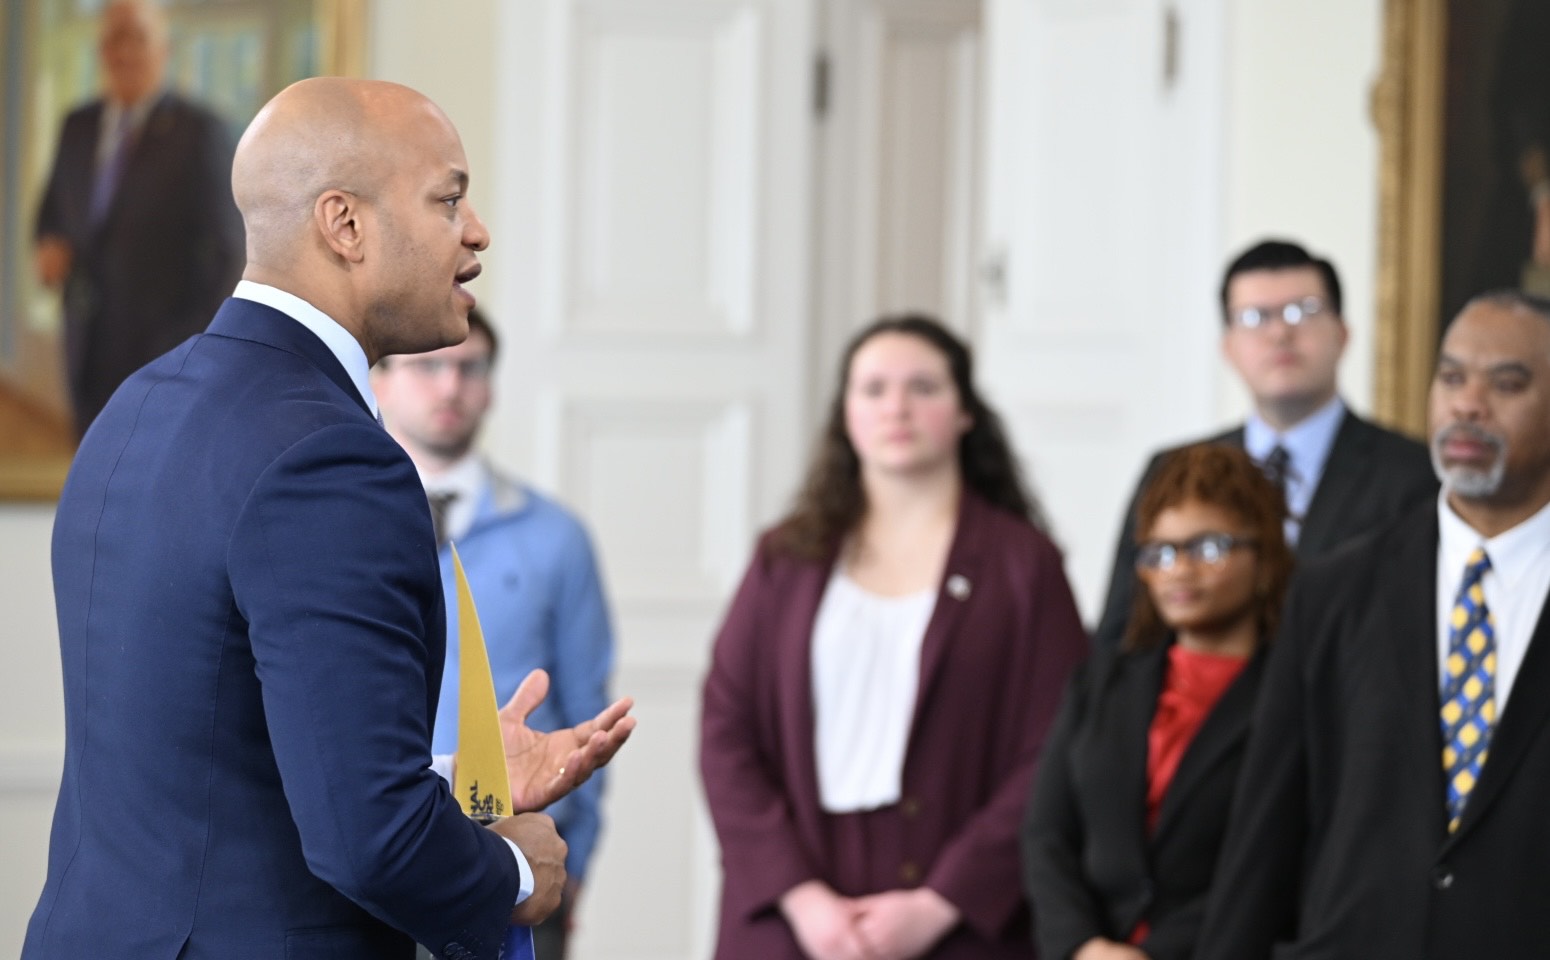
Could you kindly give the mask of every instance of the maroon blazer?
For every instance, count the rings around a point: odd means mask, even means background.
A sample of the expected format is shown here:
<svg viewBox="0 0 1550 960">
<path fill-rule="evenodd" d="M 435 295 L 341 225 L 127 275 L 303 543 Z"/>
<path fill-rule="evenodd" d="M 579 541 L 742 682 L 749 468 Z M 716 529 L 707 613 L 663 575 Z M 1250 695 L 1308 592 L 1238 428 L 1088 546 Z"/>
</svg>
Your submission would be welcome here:
<svg viewBox="0 0 1550 960">
<path fill-rule="evenodd" d="M 703 697 L 701 772 L 722 851 L 723 883 L 717 958 L 799 959 L 804 957 L 777 906 L 782 893 L 814 877 L 851 896 L 926 884 L 958 907 L 965 920 L 930 955 L 936 958 L 1027 958 L 1033 956 L 1019 863 L 1018 830 L 1039 754 L 1070 671 L 1086 654 L 1087 642 L 1056 547 L 1027 521 L 966 493 L 922 651 L 919 691 L 906 753 L 901 803 L 864 816 L 866 843 L 818 804 L 809 638 L 833 564 L 801 561 L 773 548 L 769 533 L 762 538 L 717 639 Z"/>
</svg>

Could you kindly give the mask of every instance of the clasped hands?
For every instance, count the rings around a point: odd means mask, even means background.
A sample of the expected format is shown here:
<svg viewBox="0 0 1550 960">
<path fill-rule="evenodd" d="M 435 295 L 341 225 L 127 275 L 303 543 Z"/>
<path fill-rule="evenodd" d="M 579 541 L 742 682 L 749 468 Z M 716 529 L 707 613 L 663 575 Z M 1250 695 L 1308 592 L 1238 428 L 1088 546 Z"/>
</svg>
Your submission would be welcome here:
<svg viewBox="0 0 1550 960">
<path fill-rule="evenodd" d="M 819 880 L 809 880 L 789 890 L 780 900 L 780 910 L 791 926 L 804 954 L 813 960 L 910 960 L 924 955 L 960 921 L 960 910 L 930 887 L 894 890 L 855 898 L 841 896 Z"/>
</svg>

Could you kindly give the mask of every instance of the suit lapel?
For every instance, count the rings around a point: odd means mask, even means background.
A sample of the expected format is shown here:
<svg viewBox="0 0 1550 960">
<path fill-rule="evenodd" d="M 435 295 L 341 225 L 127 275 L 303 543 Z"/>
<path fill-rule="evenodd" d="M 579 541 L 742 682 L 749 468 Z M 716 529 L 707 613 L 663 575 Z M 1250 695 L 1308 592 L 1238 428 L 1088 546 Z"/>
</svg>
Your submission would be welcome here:
<svg viewBox="0 0 1550 960">
<path fill-rule="evenodd" d="M 788 628 L 777 632 L 779 666 L 774 672 L 781 715 L 778 721 L 783 730 L 783 741 L 797 752 L 789 766 L 795 782 L 788 785 L 798 799 L 797 809 L 820 810 L 816 750 L 816 705 L 813 698 L 812 671 L 812 633 L 821 601 L 838 558 L 836 552 L 823 562 L 801 563 L 796 569 L 787 594 L 777 600 L 789 609 L 780 619 Z"/>
<path fill-rule="evenodd" d="M 167 155 L 167 151 L 158 144 L 167 137 L 175 120 L 169 95 L 163 92 L 150 108 L 140 125 L 132 133 L 119 177 L 97 229 L 103 232 L 112 221 L 135 183 L 143 183 L 156 159 Z M 97 123 L 100 140 L 101 118 L 99 112 Z M 92 144 L 94 160 L 96 155 L 96 138 Z M 96 167 L 94 162 L 91 180 L 95 181 Z"/>
<path fill-rule="evenodd" d="M 1298 535 L 1297 552 L 1300 557 L 1316 556 L 1326 551 L 1340 540 L 1340 532 L 1352 529 L 1352 525 L 1343 519 L 1355 494 L 1362 486 L 1369 468 L 1372 436 L 1371 428 L 1357 416 L 1346 410 Z"/>
<path fill-rule="evenodd" d="M 1115 663 L 1103 697 L 1111 706 L 1111 720 L 1118 735 L 1111 740 L 1116 745 L 1111 760 L 1116 769 L 1113 779 L 1119 799 L 1127 808 L 1144 810 L 1148 791 L 1147 775 L 1150 744 L 1149 734 L 1165 677 L 1168 644 L 1162 644 L 1153 650 L 1120 656 Z M 1146 820 L 1144 816 L 1132 818 L 1134 828 L 1126 845 L 1127 852 L 1135 858 L 1131 868 L 1139 875 L 1149 874 Z"/>
<path fill-rule="evenodd" d="M 1398 680 L 1398 694 L 1392 708 L 1399 714 L 1397 728 L 1406 732 L 1403 740 L 1410 745 L 1415 769 L 1425 771 L 1423 788 L 1433 796 L 1437 830 L 1445 830 L 1444 777 L 1442 771 L 1436 609 L 1436 572 L 1438 532 L 1435 502 L 1422 506 L 1425 516 L 1398 526 L 1391 556 L 1376 580 L 1382 619 L 1372 626 L 1371 639 L 1388 647 L 1385 652 Z M 1355 642 L 1365 642 L 1366 638 L 1357 635 Z"/>
<path fill-rule="evenodd" d="M 1540 694 L 1550 683 L 1550 601 L 1543 607 L 1514 685 L 1515 693 L 1501 715 L 1489 746 L 1489 753 L 1479 781 L 1467 801 L 1459 827 L 1444 846 L 1444 851 L 1463 838 L 1484 815 L 1510 779 L 1550 717 L 1550 699 Z"/>
<path fill-rule="evenodd" d="M 1164 795 L 1153 839 L 1154 844 L 1161 842 L 1186 805 L 1188 798 L 1225 754 L 1246 738 L 1266 654 L 1262 647 L 1250 660 L 1214 706 L 1194 738 L 1187 747 L 1175 774 Z"/>
<path fill-rule="evenodd" d="M 975 599 L 976 585 L 982 575 L 981 544 L 986 541 L 991 518 L 989 514 L 990 508 L 971 493 L 964 492 L 960 504 L 958 521 L 933 610 L 922 645 L 921 666 L 916 703 L 912 716 L 911 731 L 918 728 L 922 710 L 959 625 Z"/>
</svg>

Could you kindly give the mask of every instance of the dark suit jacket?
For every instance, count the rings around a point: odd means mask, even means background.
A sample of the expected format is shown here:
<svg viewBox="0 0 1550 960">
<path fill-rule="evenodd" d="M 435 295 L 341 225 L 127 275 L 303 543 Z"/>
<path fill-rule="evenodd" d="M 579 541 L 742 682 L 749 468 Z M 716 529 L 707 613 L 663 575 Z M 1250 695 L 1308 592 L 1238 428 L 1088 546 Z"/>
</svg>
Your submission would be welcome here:
<svg viewBox="0 0 1550 960">
<path fill-rule="evenodd" d="M 1149 733 L 1166 673 L 1167 646 L 1151 651 L 1123 654 L 1100 650 L 1074 677 L 1042 760 L 1022 834 L 1025 887 L 1033 906 L 1034 930 L 1041 960 L 1066 960 L 1084 943 L 1097 936 L 1124 942 L 1142 919 L 1150 926 L 1141 948 L 1154 960 L 1185 960 L 1192 957 L 1234 793 L 1264 658 L 1255 655 L 1220 699 L 1185 752 L 1165 794 L 1154 834 L 1145 831 Z"/>
<path fill-rule="evenodd" d="M 1299 564 L 1321 557 L 1358 534 L 1384 526 L 1420 502 L 1435 498 L 1439 486 L 1425 445 L 1372 423 L 1348 411 L 1338 429 L 1322 474 L 1300 528 L 1295 550 Z M 1136 540 L 1136 512 L 1141 494 L 1166 457 L 1179 447 L 1158 453 L 1151 459 L 1128 505 L 1116 549 L 1108 593 L 1093 641 L 1098 648 L 1118 649 L 1134 604 Z M 1245 430 L 1241 427 L 1197 442 L 1243 446 Z"/>
<path fill-rule="evenodd" d="M 901 803 L 869 815 L 871 851 L 857 851 L 836 842 L 835 818 L 821 810 L 818 793 L 810 659 L 810 633 L 833 563 L 802 562 L 772 547 L 769 534 L 761 542 L 717 640 L 704 694 L 700 761 L 710 810 L 720 840 L 724 877 L 717 958 L 803 958 L 777 904 L 782 893 L 815 877 L 851 896 L 925 884 L 960 908 L 965 921 L 930 954 L 935 958 L 1029 957 L 1030 952 L 1016 838 L 1036 762 L 1068 674 L 1086 652 L 1086 640 L 1056 547 L 1028 522 L 965 494 L 939 595 L 924 639 L 918 698 L 907 748 Z M 944 585 L 956 575 L 967 579 L 970 592 L 958 596 Z"/>
<path fill-rule="evenodd" d="M 1441 749 L 1436 610 L 1437 508 L 1429 503 L 1379 534 L 1353 544 L 1302 573 L 1292 588 L 1283 625 L 1266 670 L 1243 773 L 1242 792 L 1233 813 L 1199 954 L 1201 960 L 1451 960 L 1455 958 L 1550 957 L 1544 917 L 1550 894 L 1550 685 L 1550 623 L 1542 613 L 1458 832 L 1447 834 Z"/>
<path fill-rule="evenodd" d="M 412 936 L 450 958 L 495 958 L 518 889 L 518 868 L 504 840 L 466 819 L 430 765 L 430 732 L 444 652 L 444 604 L 428 507 L 412 462 L 372 417 L 338 361 L 310 331 L 281 313 L 249 301 L 229 300 L 209 328 L 128 379 L 84 438 L 62 493 L 54 528 L 53 567 L 65 688 L 66 748 L 45 884 L 22 950 L 26 960 L 97 956 L 239 960 L 413 957 Z"/>
<path fill-rule="evenodd" d="M 36 236 L 61 236 L 72 246 L 75 259 L 64 292 L 64 347 L 67 381 L 79 436 L 104 405 L 114 389 L 133 371 L 203 329 L 242 274 L 245 238 L 230 186 L 233 144 L 224 122 L 209 110 L 176 94 L 165 93 L 151 109 L 138 134 L 107 213 L 98 225 L 91 222 L 90 207 L 104 103 L 99 100 L 73 111 L 63 123 L 56 159 L 37 215 Z"/>
</svg>

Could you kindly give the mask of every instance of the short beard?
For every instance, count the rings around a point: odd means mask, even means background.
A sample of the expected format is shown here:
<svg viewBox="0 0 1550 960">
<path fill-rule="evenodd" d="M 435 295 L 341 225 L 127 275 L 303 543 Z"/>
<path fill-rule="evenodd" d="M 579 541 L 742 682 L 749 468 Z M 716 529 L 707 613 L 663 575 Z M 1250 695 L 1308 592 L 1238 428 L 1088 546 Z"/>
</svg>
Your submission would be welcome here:
<svg viewBox="0 0 1550 960">
<path fill-rule="evenodd" d="M 1506 447 L 1505 440 L 1469 423 L 1455 423 L 1438 432 L 1431 443 L 1431 458 L 1435 473 L 1446 491 L 1466 499 L 1486 499 L 1500 492 L 1505 473 Z M 1448 466 L 1443 463 L 1441 451 L 1443 444 L 1458 434 L 1465 434 L 1470 440 L 1487 445 L 1495 455 L 1489 467 L 1483 470 L 1466 466 Z"/>
</svg>

